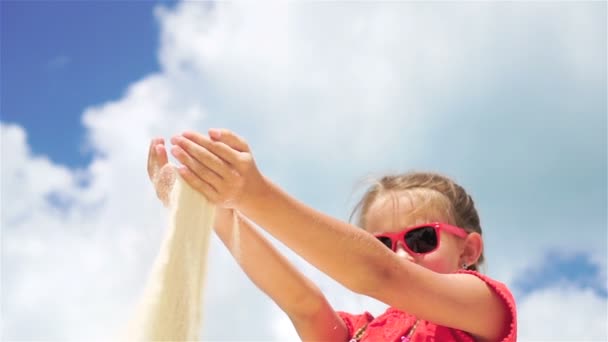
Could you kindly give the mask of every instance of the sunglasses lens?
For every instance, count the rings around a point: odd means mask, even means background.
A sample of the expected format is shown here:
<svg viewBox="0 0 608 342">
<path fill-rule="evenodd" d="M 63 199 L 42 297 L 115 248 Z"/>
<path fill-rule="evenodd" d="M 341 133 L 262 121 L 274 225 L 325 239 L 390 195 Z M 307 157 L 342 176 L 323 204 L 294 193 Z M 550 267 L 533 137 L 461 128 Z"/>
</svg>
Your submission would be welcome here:
<svg viewBox="0 0 608 342">
<path fill-rule="evenodd" d="M 435 229 L 432 227 L 423 227 L 416 229 L 409 232 L 405 235 L 405 241 L 407 245 L 413 252 L 418 253 L 426 253 L 430 252 L 436 248 L 438 243 Z"/>
<path fill-rule="evenodd" d="M 386 237 L 377 237 L 377 239 L 381 242 L 387 247 L 390 249 L 392 249 L 392 240 L 390 238 Z"/>
</svg>

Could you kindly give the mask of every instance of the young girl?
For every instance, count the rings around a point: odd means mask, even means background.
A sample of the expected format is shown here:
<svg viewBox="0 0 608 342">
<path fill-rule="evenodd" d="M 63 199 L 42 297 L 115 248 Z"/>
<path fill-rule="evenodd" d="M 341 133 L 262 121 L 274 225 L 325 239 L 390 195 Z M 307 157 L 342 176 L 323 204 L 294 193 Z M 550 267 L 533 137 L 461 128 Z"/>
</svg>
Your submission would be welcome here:
<svg viewBox="0 0 608 342">
<path fill-rule="evenodd" d="M 177 171 L 189 184 L 221 208 L 216 225 L 216 230 L 224 242 L 232 213 L 228 209 L 234 209 L 255 222 L 312 264 L 351 290 L 377 299 L 391 306 L 385 313 L 375 318 L 368 313 L 354 315 L 334 311 L 317 288 L 284 259 L 246 220 L 241 217 L 241 254 L 248 256 L 237 259 L 250 278 L 288 314 L 302 340 L 318 341 L 516 341 L 516 315 L 513 297 L 505 286 L 477 272 L 477 268 L 484 258 L 479 219 L 471 199 L 462 188 L 447 178 L 435 174 L 415 173 L 384 177 L 365 194 L 358 207 L 360 228 L 327 216 L 308 207 L 287 194 L 258 171 L 247 143 L 235 134 L 226 130 L 209 130 L 209 137 L 191 131 L 172 138 L 172 153 L 182 164 Z M 162 144 L 153 141 L 151 155 L 163 164 L 167 161 Z M 242 234 L 247 234 L 255 238 L 245 239 Z"/>
</svg>

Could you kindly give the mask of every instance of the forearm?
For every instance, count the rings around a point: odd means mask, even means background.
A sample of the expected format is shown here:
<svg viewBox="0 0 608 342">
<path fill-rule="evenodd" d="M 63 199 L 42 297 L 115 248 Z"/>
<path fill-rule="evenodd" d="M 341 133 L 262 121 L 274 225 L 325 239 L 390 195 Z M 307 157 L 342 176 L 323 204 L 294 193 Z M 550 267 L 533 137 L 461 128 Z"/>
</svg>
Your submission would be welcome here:
<svg viewBox="0 0 608 342">
<path fill-rule="evenodd" d="M 218 217 L 215 228 L 216 232 L 240 266 L 254 283 L 259 288 L 269 296 L 290 316 L 303 316 L 317 309 L 325 299 L 319 289 L 290 263 L 251 223 L 236 212 L 233 217 Z M 232 216 L 232 211 L 220 213 Z M 237 225 L 233 224 L 236 219 Z"/>
<path fill-rule="evenodd" d="M 389 250 L 381 247 L 376 239 L 362 229 L 319 212 L 305 205 L 289 195 L 266 178 L 264 184 L 250 199 L 242 203 L 240 208 L 246 216 L 250 218 L 309 262 L 351 290 L 363 294 L 370 295 L 382 280 L 384 274 L 389 273 L 391 268 L 400 267 L 393 262 L 400 263 Z"/>
<path fill-rule="evenodd" d="M 300 272 L 246 219 L 239 214 L 232 214 L 232 211 L 221 211 L 216 221 L 215 231 L 242 268 L 255 285 L 273 299 L 282 310 L 288 315 L 300 337 L 304 341 L 345 341 L 347 337 L 347 328 L 315 284 L 308 279 Z"/>
</svg>

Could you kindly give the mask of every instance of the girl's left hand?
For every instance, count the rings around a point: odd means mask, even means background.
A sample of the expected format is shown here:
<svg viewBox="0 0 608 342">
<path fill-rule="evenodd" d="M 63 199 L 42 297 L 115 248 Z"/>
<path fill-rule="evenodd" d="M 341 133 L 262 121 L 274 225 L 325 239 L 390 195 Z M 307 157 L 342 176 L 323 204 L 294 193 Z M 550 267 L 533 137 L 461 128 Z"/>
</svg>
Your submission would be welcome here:
<svg viewBox="0 0 608 342">
<path fill-rule="evenodd" d="M 173 146 L 171 152 L 183 165 L 178 168 L 180 174 L 189 185 L 206 196 L 208 200 L 224 208 L 237 208 L 245 202 L 256 197 L 263 185 L 264 179 L 256 165 L 249 147 L 245 140 L 229 130 L 209 129 L 209 137 L 195 132 L 185 132 L 180 136 L 176 136 L 171 139 Z"/>
<path fill-rule="evenodd" d="M 147 167 L 149 177 L 155 188 L 157 196 L 161 201 L 165 207 L 169 206 L 170 193 L 175 181 L 176 172 L 173 165 L 168 162 L 167 153 L 164 144 L 164 140 L 161 138 L 154 138 L 150 143 Z"/>
</svg>

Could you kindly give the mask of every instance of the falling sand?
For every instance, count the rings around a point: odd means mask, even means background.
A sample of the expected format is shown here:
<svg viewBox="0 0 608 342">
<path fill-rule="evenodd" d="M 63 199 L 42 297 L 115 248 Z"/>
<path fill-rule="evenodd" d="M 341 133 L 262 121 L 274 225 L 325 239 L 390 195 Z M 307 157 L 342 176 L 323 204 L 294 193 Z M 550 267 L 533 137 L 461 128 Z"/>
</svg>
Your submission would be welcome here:
<svg viewBox="0 0 608 342">
<path fill-rule="evenodd" d="M 136 319 L 129 328 L 126 337 L 129 341 L 199 341 L 203 316 L 203 297 L 206 273 L 208 248 L 215 214 L 215 206 L 207 201 L 204 196 L 190 187 L 175 171 L 173 166 L 167 165 L 160 174 L 165 175 L 164 184 L 167 192 L 169 192 L 168 201 L 170 212 L 170 223 L 157 258 L 142 301 L 137 310 Z M 169 173 L 167 167 L 171 168 Z"/>
</svg>

